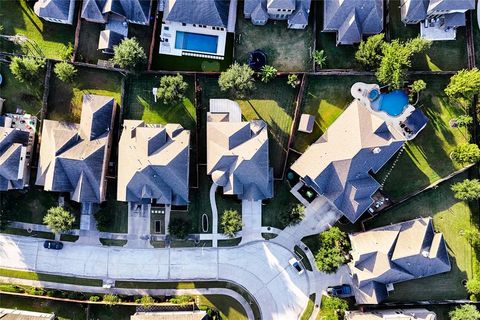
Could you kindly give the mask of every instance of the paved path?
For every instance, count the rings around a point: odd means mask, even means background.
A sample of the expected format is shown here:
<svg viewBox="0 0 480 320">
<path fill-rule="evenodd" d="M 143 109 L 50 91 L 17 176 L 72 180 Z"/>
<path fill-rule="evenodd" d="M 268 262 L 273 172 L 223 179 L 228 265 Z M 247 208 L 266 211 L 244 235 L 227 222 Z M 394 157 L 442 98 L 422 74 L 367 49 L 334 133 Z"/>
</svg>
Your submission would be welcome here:
<svg viewBox="0 0 480 320">
<path fill-rule="evenodd" d="M 218 246 L 218 241 L 217 237 L 218 233 L 218 213 L 215 196 L 216 190 L 218 186 L 215 182 L 213 182 L 210 189 L 210 195 L 209 193 L 212 216 L 212 244 L 213 248 Z"/>
<path fill-rule="evenodd" d="M 242 239 L 240 244 L 243 244 L 254 241 L 263 240 L 262 234 L 262 227 L 261 223 L 262 219 L 262 200 L 258 201 L 242 200 L 242 225 L 243 223 L 242 232 Z"/>
<path fill-rule="evenodd" d="M 270 241 L 251 242 L 242 246 L 219 248 L 182 248 L 132 249 L 120 247 L 91 246 L 65 242 L 61 251 L 43 249 L 43 240 L 0 234 L 0 267 L 73 276 L 116 280 L 125 279 L 166 281 L 215 280 L 225 280 L 240 284 L 253 296 L 261 309 L 262 319 L 298 319 L 307 304 L 309 294 L 313 288 L 309 282 L 306 274 L 299 275 L 288 263 L 293 254 L 287 249 Z"/>
</svg>

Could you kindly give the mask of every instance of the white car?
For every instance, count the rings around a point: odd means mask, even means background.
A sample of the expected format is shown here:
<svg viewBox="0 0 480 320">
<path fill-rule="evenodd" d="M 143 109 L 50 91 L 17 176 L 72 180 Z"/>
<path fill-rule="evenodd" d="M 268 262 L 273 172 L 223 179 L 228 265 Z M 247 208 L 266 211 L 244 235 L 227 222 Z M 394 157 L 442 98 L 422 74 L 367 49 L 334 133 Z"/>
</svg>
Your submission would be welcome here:
<svg viewBox="0 0 480 320">
<path fill-rule="evenodd" d="M 289 264 L 296 270 L 299 275 L 303 273 L 304 271 L 300 263 L 296 258 L 292 257 L 289 261 Z"/>
</svg>

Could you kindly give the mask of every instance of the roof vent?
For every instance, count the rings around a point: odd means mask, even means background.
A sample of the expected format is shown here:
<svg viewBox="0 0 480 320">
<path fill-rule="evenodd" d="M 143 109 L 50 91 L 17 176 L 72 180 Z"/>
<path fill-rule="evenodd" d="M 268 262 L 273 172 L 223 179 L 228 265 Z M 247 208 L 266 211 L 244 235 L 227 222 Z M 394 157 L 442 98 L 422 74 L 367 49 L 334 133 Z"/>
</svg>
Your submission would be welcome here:
<svg viewBox="0 0 480 320">
<path fill-rule="evenodd" d="M 422 256 L 424 256 L 426 258 L 430 257 L 429 256 L 429 252 L 425 250 L 422 251 Z"/>
<path fill-rule="evenodd" d="M 377 147 L 375 148 L 371 151 L 375 154 L 379 154 L 381 152 L 381 148 Z"/>
</svg>

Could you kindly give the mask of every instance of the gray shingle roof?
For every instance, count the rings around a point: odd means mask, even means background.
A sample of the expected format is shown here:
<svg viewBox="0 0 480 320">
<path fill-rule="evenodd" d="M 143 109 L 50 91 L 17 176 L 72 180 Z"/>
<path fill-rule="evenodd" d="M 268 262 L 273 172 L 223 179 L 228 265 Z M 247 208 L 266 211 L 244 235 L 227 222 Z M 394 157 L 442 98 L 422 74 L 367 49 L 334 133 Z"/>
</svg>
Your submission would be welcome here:
<svg viewBox="0 0 480 320">
<path fill-rule="evenodd" d="M 164 12 L 163 21 L 173 21 L 183 23 L 222 27 L 226 28 L 228 25 L 228 20 L 230 0 L 166 0 Z"/>
<path fill-rule="evenodd" d="M 149 24 L 151 5 L 151 0 L 84 0 L 82 7 L 81 17 L 87 20 L 100 23 L 105 23 L 107 20 L 107 14 L 114 13 L 124 17 L 128 21 L 131 23 L 142 24 Z"/>
<path fill-rule="evenodd" d="M 354 291 L 358 304 L 376 304 L 382 301 L 386 296 L 385 284 L 396 283 L 450 271 L 451 267 L 445 243 L 442 234 L 434 232 L 431 218 L 420 218 L 401 223 L 375 229 L 365 232 L 350 235 L 353 260 L 349 265 L 354 279 Z"/>
<path fill-rule="evenodd" d="M 68 20 L 70 13 L 70 6 L 71 2 L 76 0 L 40 0 L 35 3 L 34 8 L 35 13 L 40 17 L 45 18 L 50 18 L 64 20 Z"/>
<path fill-rule="evenodd" d="M 267 0 L 267 8 L 276 9 L 282 9 L 295 10 L 296 1 L 294 0 Z"/>
<path fill-rule="evenodd" d="M 420 21 L 425 20 L 427 15 L 427 11 L 429 0 L 401 0 L 400 7 L 401 13 L 401 17 L 402 21 Z"/>
<path fill-rule="evenodd" d="M 26 131 L 10 128 L 0 127 L 0 191 L 6 191 L 12 189 L 23 189 L 26 182 L 22 173 L 24 168 L 26 147 L 28 143 L 29 133 Z"/>
<path fill-rule="evenodd" d="M 99 203 L 105 200 L 105 171 L 107 167 L 110 150 L 111 130 L 113 124 L 115 103 L 112 97 L 87 94 L 83 98 L 81 120 L 80 125 L 49 120 L 44 120 L 42 132 L 42 139 L 36 184 L 43 185 L 46 191 L 69 192 L 73 201 L 86 202 Z"/>
<path fill-rule="evenodd" d="M 383 120 L 372 114 L 355 100 L 328 129 L 324 135 L 316 142 L 310 146 L 307 150 L 291 167 L 302 178 L 305 183 L 332 201 L 337 207 L 351 222 L 355 222 L 368 208 L 373 202 L 371 195 L 381 186 L 370 176 L 369 171 L 377 172 L 403 145 L 405 138 L 395 130 L 391 131 Z"/>
<path fill-rule="evenodd" d="M 308 23 L 308 13 L 304 6 L 299 6 L 292 14 L 288 19 L 288 24 L 301 25 L 307 25 Z"/>
<path fill-rule="evenodd" d="M 475 9 L 475 0 L 430 0 L 427 12 L 429 15 L 431 12 L 448 11 L 453 11 L 464 10 L 462 11 L 468 10 Z"/>
<path fill-rule="evenodd" d="M 156 125 L 148 125 L 138 120 L 124 120 L 124 127 L 119 146 L 119 166 L 117 196 L 117 200 L 121 201 L 140 202 L 144 199 L 155 199 L 158 204 L 188 205 L 189 179 L 189 146 L 190 132 L 178 124 Z"/>
</svg>

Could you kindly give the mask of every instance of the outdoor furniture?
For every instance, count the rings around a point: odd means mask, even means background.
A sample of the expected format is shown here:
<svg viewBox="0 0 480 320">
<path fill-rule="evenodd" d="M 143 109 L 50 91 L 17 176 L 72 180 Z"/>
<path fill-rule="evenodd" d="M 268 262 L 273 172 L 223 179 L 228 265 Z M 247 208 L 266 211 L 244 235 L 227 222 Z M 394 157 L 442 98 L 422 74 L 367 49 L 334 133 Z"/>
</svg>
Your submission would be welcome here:
<svg viewBox="0 0 480 320">
<path fill-rule="evenodd" d="M 311 133 L 313 130 L 314 125 L 315 121 L 315 116 L 308 114 L 302 114 L 300 120 L 298 131 L 307 133 Z"/>
</svg>

